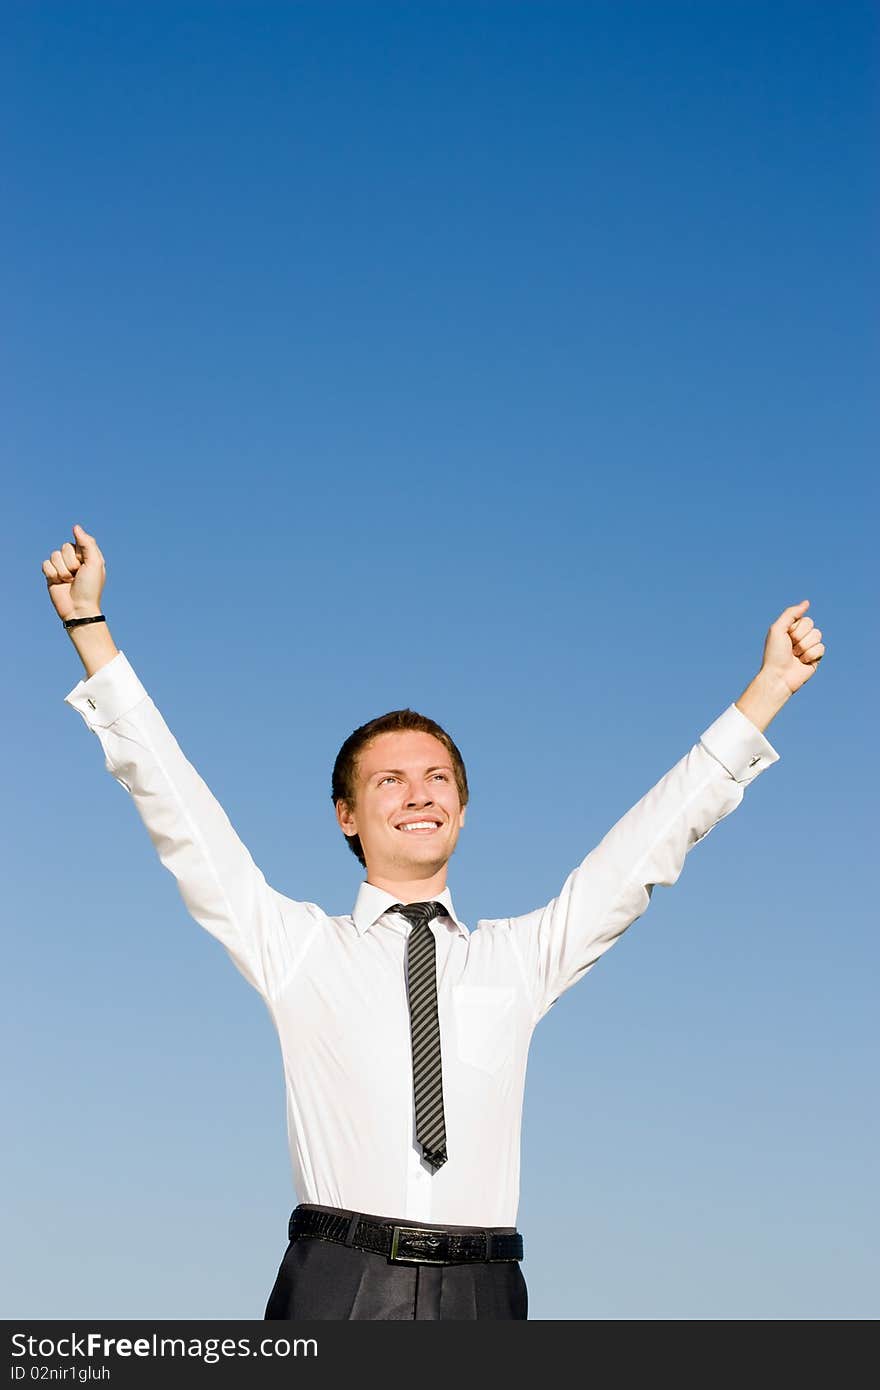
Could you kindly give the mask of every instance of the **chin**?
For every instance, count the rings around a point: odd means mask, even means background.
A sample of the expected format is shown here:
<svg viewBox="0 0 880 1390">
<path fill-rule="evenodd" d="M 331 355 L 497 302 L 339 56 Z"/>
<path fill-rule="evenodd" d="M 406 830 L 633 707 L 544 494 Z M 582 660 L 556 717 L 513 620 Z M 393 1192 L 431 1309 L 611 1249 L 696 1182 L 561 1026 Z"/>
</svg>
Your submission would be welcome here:
<svg viewBox="0 0 880 1390">
<path fill-rule="evenodd" d="M 431 852 L 424 852 L 417 854 L 411 854 L 406 857 L 403 862 L 423 870 L 427 869 L 434 870 L 438 869 L 446 862 L 448 857 L 446 853 L 439 853 L 435 850 Z"/>
</svg>

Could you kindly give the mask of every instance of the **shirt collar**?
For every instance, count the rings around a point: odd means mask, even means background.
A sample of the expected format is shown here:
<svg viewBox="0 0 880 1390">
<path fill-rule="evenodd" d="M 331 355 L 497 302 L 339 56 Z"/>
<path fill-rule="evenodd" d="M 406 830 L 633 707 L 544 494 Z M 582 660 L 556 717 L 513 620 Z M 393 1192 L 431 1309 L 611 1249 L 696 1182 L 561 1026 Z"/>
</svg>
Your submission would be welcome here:
<svg viewBox="0 0 880 1390">
<path fill-rule="evenodd" d="M 366 881 L 361 882 L 352 915 L 354 923 L 359 935 L 363 935 L 395 902 L 402 901 L 399 897 Z M 431 899 L 443 904 L 449 913 L 460 935 L 466 940 L 469 935 L 468 929 L 455 913 L 450 891 L 447 885 L 442 892 L 434 894 Z"/>
</svg>

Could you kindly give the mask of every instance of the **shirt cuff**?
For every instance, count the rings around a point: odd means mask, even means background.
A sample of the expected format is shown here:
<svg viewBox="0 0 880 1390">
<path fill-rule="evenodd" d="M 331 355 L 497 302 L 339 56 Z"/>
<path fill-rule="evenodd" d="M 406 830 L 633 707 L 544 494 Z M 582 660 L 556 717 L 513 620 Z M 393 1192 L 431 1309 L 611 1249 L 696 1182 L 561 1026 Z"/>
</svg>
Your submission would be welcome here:
<svg viewBox="0 0 880 1390">
<path fill-rule="evenodd" d="M 751 782 L 770 765 L 779 760 L 780 755 L 756 726 L 735 704 L 731 704 L 703 733 L 699 740 L 709 753 L 723 765 L 736 782 L 744 784 Z"/>
<path fill-rule="evenodd" d="M 64 698 L 65 702 L 78 711 L 91 728 L 105 728 L 124 715 L 149 695 L 123 653 L 120 649 L 115 656 L 91 676 L 80 681 Z"/>
</svg>

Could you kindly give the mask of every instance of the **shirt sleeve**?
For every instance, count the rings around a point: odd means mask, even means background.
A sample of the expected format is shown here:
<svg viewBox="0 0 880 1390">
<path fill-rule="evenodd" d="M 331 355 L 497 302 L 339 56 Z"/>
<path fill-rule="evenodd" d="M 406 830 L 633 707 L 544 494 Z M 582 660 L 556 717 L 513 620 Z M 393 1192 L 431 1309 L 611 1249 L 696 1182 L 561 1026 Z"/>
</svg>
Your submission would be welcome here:
<svg viewBox="0 0 880 1390">
<path fill-rule="evenodd" d="M 623 816 L 566 879 L 558 896 L 542 908 L 509 920 L 510 936 L 533 996 L 536 1023 L 568 988 L 581 979 L 627 928 L 647 910 L 655 885 L 670 886 L 678 880 L 687 852 L 740 804 L 746 788 L 780 755 L 734 702 L 706 729 L 696 744 Z"/>
<path fill-rule="evenodd" d="M 244 977 L 268 1001 L 288 975 L 302 941 L 312 904 L 295 903 L 270 887 L 207 785 L 186 757 L 126 657 L 122 650 L 88 679 L 82 680 L 64 697 L 101 741 L 107 770 L 130 795 L 165 868 L 173 875 L 190 916 L 221 942 Z"/>
</svg>

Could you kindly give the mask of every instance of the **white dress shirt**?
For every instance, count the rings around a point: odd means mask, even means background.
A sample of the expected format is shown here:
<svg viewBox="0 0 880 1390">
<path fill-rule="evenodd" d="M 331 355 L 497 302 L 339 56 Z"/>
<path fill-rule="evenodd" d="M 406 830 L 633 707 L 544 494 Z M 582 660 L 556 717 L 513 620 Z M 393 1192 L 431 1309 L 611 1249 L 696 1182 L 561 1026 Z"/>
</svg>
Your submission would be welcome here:
<svg viewBox="0 0 880 1390">
<path fill-rule="evenodd" d="M 122 650 L 114 658 L 64 697 L 99 738 L 111 776 L 130 794 L 164 867 L 173 875 L 190 916 L 221 942 L 242 974 L 263 997 L 279 1035 L 285 1073 L 290 1154 L 298 1200 L 418 1221 L 483 1226 L 516 1226 L 519 1193 L 521 1115 L 528 1048 L 535 1024 L 649 906 L 653 887 L 676 883 L 688 851 L 741 803 L 745 788 L 780 755 L 735 704 L 728 706 L 684 756 L 615 825 L 571 872 L 548 905 L 516 917 L 480 919 L 472 930 L 458 918 L 448 886 L 435 897 L 450 913 L 434 920 L 448 1162 L 432 1174 L 415 1139 L 411 1049 L 404 959 L 411 924 L 390 910 L 395 895 L 363 881 L 350 916 L 330 916 L 316 903 L 293 900 L 270 886 L 204 781 L 186 757 Z"/>
</svg>

